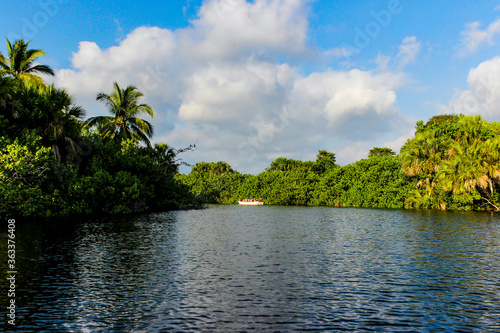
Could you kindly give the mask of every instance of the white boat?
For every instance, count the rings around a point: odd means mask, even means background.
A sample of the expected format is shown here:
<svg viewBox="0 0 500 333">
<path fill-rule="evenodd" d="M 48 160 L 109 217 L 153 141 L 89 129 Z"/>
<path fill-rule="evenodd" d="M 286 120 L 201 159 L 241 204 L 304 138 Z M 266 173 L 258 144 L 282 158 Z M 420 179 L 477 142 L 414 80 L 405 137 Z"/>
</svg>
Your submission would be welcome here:
<svg viewBox="0 0 500 333">
<path fill-rule="evenodd" d="M 240 200 L 238 201 L 239 205 L 262 205 L 264 204 L 261 199 L 259 202 L 258 200 L 252 200 L 254 201 L 247 199 L 249 200 Z"/>
</svg>

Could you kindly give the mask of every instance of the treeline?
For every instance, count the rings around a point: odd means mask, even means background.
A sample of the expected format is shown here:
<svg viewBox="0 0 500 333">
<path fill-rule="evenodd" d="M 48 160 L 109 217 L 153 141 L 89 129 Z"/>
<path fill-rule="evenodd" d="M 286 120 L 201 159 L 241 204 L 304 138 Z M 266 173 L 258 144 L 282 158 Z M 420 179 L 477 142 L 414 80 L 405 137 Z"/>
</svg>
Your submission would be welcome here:
<svg viewBox="0 0 500 333">
<path fill-rule="evenodd" d="M 7 54 L 0 53 L 0 216 L 21 216 L 40 217 L 69 216 L 95 214 L 118 214 L 201 206 L 187 187 L 174 178 L 179 166 L 182 162 L 177 153 L 193 148 L 175 149 L 165 144 L 151 145 L 150 140 L 154 133 L 153 125 L 138 116 L 144 115 L 153 117 L 154 112 L 150 106 L 141 102 L 143 95 L 133 85 L 122 89 L 116 82 L 111 93 L 99 93 L 95 99 L 108 107 L 109 115 L 84 119 L 86 110 L 75 104 L 66 90 L 45 84 L 40 75 L 55 75 L 50 67 L 36 63 L 37 59 L 45 53 L 41 50 L 29 49 L 29 42 L 19 40 L 12 43 L 7 39 Z"/>
<path fill-rule="evenodd" d="M 304 161 L 282 158 L 278 158 L 263 172 L 257 175 L 244 175 L 233 170 L 226 162 L 209 163 L 201 162 L 196 164 L 189 175 L 179 175 L 178 178 L 192 189 L 193 193 L 201 198 L 206 202 L 214 203 L 231 204 L 237 203 L 238 199 L 249 198 L 263 199 L 265 204 L 280 205 L 297 205 L 353 207 L 403 208 L 406 198 L 416 183 L 402 171 L 400 158 L 394 156 L 392 151 L 388 149 L 381 154 L 371 154 L 369 158 L 361 160 L 353 164 L 342 166 L 335 164 L 335 154 L 320 150 L 315 161 Z"/>
<path fill-rule="evenodd" d="M 193 194 L 210 203 L 234 204 L 241 198 L 262 198 L 266 204 L 287 205 L 303 205 L 349 207 L 449 209 L 456 210 L 499 210 L 500 204 L 499 188 L 500 184 L 500 123 L 488 123 L 478 116 L 474 117 L 459 115 L 434 116 L 426 124 L 422 121 L 417 122 L 415 137 L 407 140 L 398 155 L 388 148 L 372 148 L 366 158 L 345 166 L 337 166 L 334 153 L 320 150 L 315 161 L 302 161 L 278 157 L 264 172 L 257 175 L 243 175 L 234 170 L 225 162 L 210 163 L 202 162 L 196 164 L 189 175 L 178 175 L 178 179 L 191 188 Z"/>
</svg>

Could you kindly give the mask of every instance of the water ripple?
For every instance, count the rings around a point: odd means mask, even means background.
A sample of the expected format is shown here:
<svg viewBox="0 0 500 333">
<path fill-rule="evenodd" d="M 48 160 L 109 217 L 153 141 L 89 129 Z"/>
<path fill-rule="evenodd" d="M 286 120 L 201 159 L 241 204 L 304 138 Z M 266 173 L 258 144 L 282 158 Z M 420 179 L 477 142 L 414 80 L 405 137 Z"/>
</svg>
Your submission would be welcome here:
<svg viewBox="0 0 500 333">
<path fill-rule="evenodd" d="M 74 223 L 19 226 L 19 252 L 23 257 L 19 285 L 19 323 L 16 332 L 195 332 L 278 332 L 282 331 L 319 332 L 329 331 L 372 332 L 500 332 L 500 224 L 497 216 L 478 213 L 463 213 L 326 208 L 216 206 L 206 210 L 173 212 L 108 220 L 79 221 Z"/>
</svg>

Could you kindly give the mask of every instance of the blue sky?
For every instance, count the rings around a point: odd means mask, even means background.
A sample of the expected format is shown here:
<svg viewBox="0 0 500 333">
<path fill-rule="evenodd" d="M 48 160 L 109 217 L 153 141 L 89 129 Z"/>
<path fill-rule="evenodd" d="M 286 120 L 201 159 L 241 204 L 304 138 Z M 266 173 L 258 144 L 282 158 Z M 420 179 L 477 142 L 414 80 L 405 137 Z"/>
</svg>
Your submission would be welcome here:
<svg viewBox="0 0 500 333">
<path fill-rule="evenodd" d="M 44 49 L 48 55 L 39 60 L 53 67 L 57 74 L 51 81 L 69 91 L 78 103 L 86 108 L 89 116 L 106 112 L 94 99 L 98 91 L 111 92 L 113 80 L 124 86 L 132 83 L 145 93 L 145 101 L 154 107 L 155 142 L 165 142 L 180 148 L 197 141 L 198 150 L 183 157 L 189 162 L 225 160 L 240 172 L 259 173 L 278 156 L 307 160 L 314 159 L 319 148 L 335 152 L 340 164 L 351 163 L 365 156 L 373 146 L 386 146 L 397 150 L 412 135 L 415 122 L 442 113 L 479 114 L 492 121 L 500 121 L 500 81 L 500 48 L 500 3 L 492 1 L 365 1 L 245 0 L 117 1 L 28 0 L 3 4 L 0 34 L 12 40 L 21 37 L 32 41 L 31 47 Z M 3 42 L 0 51 L 6 52 Z"/>
</svg>

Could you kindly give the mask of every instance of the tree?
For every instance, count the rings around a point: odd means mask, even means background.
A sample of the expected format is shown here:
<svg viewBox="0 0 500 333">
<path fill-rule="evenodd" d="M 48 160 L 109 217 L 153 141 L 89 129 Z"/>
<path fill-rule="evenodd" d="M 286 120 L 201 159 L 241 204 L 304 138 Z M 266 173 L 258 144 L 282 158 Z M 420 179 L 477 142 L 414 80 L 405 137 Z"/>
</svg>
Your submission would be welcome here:
<svg viewBox="0 0 500 333">
<path fill-rule="evenodd" d="M 148 147 L 152 147 L 149 138 L 151 138 L 154 132 L 153 125 L 147 121 L 136 117 L 141 114 L 147 114 L 153 117 L 154 113 L 153 109 L 147 104 L 139 103 L 139 99 L 144 95 L 134 86 L 130 85 L 123 89 L 119 87 L 118 83 L 114 82 L 114 92 L 109 95 L 101 92 L 97 96 L 96 100 L 107 106 L 112 116 L 98 116 L 89 118 L 85 124 L 89 127 L 97 126 L 99 131 L 103 138 L 107 138 L 121 143 L 122 140 L 129 139 L 134 139 L 144 142 Z"/>
<path fill-rule="evenodd" d="M 266 171 L 278 171 L 282 172 L 286 171 L 290 171 L 297 167 L 302 166 L 303 162 L 299 160 L 295 160 L 282 157 L 279 157 L 271 163 L 271 164 L 267 169 L 266 167 Z"/>
<path fill-rule="evenodd" d="M 53 85 L 48 86 L 19 81 L 12 90 L 12 96 L 13 100 L 7 109 L 13 109 L 5 114 L 8 120 L 6 128 L 6 134 L 16 137 L 23 136 L 28 133 L 33 132 L 41 136 L 43 145 L 51 148 L 57 160 L 61 162 L 61 158 L 69 154 L 76 156 L 80 151 L 80 146 L 83 142 L 81 133 L 82 127 L 82 119 L 86 113 L 82 107 L 74 104 L 70 95 L 63 89 L 57 88 Z"/>
<path fill-rule="evenodd" d="M 81 147 L 83 143 L 81 132 L 83 125 L 81 121 L 85 115 L 85 110 L 80 106 L 74 104 L 70 95 L 63 89 L 58 89 L 53 85 L 41 89 L 43 108 L 45 112 L 45 122 L 40 124 L 38 128 L 38 132 L 44 140 L 46 145 L 51 147 L 56 159 L 60 162 L 62 157 L 68 155 L 77 156 L 81 151 Z"/>
<path fill-rule="evenodd" d="M 498 210 L 500 209 L 495 197 L 495 186 L 500 179 L 500 140 L 498 136 L 500 133 L 500 127 L 496 124 L 487 124 L 480 116 L 474 117 L 465 117 L 459 121 L 458 135 L 448 151 L 448 159 L 442 162 L 438 175 L 439 180 L 447 191 L 453 191 L 454 194 L 459 195 L 476 191 L 484 202 Z"/>
<path fill-rule="evenodd" d="M 16 40 L 13 46 L 8 39 L 6 39 L 8 53 L 7 57 L 0 53 L 0 74 L 7 75 L 21 80 L 25 82 L 31 82 L 39 84 L 43 83 L 43 80 L 37 74 L 42 74 L 54 76 L 54 72 L 49 66 L 40 64 L 35 64 L 36 59 L 46 54 L 44 51 L 36 49 L 28 49 L 30 42 L 25 42 L 24 39 Z"/>
<path fill-rule="evenodd" d="M 453 130 L 453 125 L 457 123 L 459 120 L 461 116 L 459 115 L 452 115 L 442 114 L 444 115 L 439 115 L 431 117 L 421 128 L 422 130 L 429 129 L 434 129 L 438 128 L 439 129 L 444 133 L 449 132 L 447 131 Z M 418 130 L 418 126 L 417 124 L 417 128 Z"/>
<path fill-rule="evenodd" d="M 235 172 L 228 163 L 221 161 L 216 162 L 199 162 L 194 165 L 191 171 L 193 174 L 197 173 L 205 176 L 214 177 L 227 174 L 231 174 L 235 173 Z"/>
<path fill-rule="evenodd" d="M 402 167 L 405 173 L 409 176 L 417 176 L 422 174 L 425 176 L 432 178 L 439 170 L 439 165 L 443 158 L 447 145 L 446 141 L 443 140 L 443 137 L 439 136 L 436 130 L 429 130 L 417 134 L 414 139 L 408 140 L 406 144 L 401 149 L 401 155 L 403 163 Z"/>
<path fill-rule="evenodd" d="M 415 138 L 409 139 L 401 149 L 402 170 L 410 177 L 418 177 L 419 180 L 416 186 L 419 190 L 413 191 L 408 199 L 409 204 L 417 206 L 421 205 L 427 208 L 433 208 L 446 207 L 443 201 L 444 199 L 441 186 L 437 181 L 436 176 L 439 171 L 442 161 L 446 160 L 449 147 L 456 129 L 456 122 L 457 118 L 453 117 L 449 118 L 444 117 L 437 121 L 431 122 L 424 125 L 422 121 L 417 122 Z M 423 190 L 425 193 L 418 192 Z"/>
<path fill-rule="evenodd" d="M 14 83 L 12 78 L 5 76 L 0 75 L 0 128 L 6 127 L 9 125 L 8 122 L 19 116 L 17 112 L 17 103 L 13 97 L 14 93 Z"/>
<path fill-rule="evenodd" d="M 35 216 L 44 211 L 44 206 L 51 201 L 46 200 L 46 190 L 44 194 L 44 183 L 47 179 L 50 172 L 51 162 L 50 149 L 42 146 L 40 142 L 41 138 L 33 134 L 18 138 L 12 139 L 6 136 L 0 136 L 0 216 L 10 215 L 12 214 L 28 216 Z"/>
<path fill-rule="evenodd" d="M 2 113 L 7 112 L 7 108 L 9 103 L 12 99 L 12 94 L 13 84 L 12 79 L 6 76 L 4 76 L 0 75 L 0 109 Z"/>
<path fill-rule="evenodd" d="M 389 148 L 385 148 L 373 147 L 369 152 L 368 157 L 379 156 L 386 156 L 386 155 L 390 156 L 394 156 L 396 153 Z"/>
<path fill-rule="evenodd" d="M 316 159 L 315 163 L 312 166 L 313 171 L 314 171 L 321 174 L 335 166 L 336 158 L 334 153 L 329 152 L 325 150 L 319 150 Z"/>
<path fill-rule="evenodd" d="M 457 204 L 463 208 L 471 205 L 478 201 L 484 205 L 489 205 L 500 211 L 500 200 L 496 190 L 500 181 L 500 123 L 487 123 L 479 116 L 462 116 L 433 117 L 425 126 L 420 123 L 420 127 L 414 139 L 408 141 L 401 150 L 404 172 L 411 177 L 420 177 L 417 186 L 420 190 L 413 191 L 409 202 L 419 206 L 444 209 L 447 203 Z"/>
</svg>

